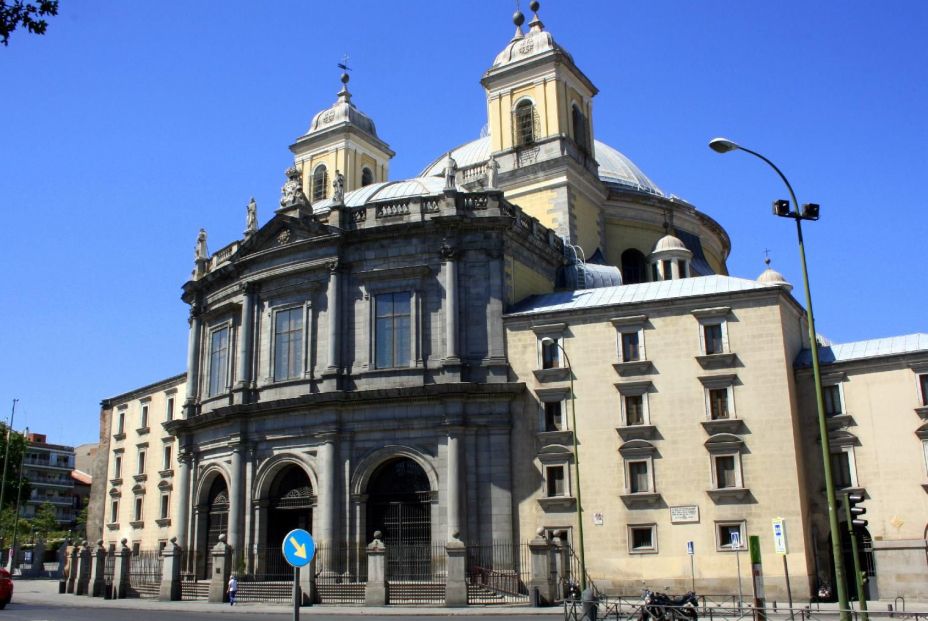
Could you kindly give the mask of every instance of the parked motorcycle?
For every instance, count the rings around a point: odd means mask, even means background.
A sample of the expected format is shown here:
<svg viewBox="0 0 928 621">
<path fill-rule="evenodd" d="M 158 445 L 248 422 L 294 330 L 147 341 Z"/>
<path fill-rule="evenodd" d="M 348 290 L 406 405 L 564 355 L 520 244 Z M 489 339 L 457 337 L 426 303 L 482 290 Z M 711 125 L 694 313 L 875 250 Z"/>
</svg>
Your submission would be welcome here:
<svg viewBox="0 0 928 621">
<path fill-rule="evenodd" d="M 674 598 L 663 593 L 654 592 L 647 589 L 643 590 L 643 601 L 637 621 L 695 621 L 698 616 L 698 598 L 695 593 L 691 591 L 678 598 Z"/>
</svg>

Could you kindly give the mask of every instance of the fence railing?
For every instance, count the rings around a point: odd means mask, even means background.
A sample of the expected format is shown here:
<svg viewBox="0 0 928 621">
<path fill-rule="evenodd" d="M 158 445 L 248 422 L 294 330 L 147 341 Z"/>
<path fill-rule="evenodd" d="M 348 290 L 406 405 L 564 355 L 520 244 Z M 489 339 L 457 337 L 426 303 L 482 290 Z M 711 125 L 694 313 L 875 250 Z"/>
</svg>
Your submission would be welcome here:
<svg viewBox="0 0 928 621">
<path fill-rule="evenodd" d="M 467 546 L 467 556 L 466 577 L 468 585 L 468 602 L 474 604 L 502 604 L 527 603 L 528 597 L 527 584 L 530 580 L 531 563 L 529 545 L 507 542 L 500 542 L 481 546 L 475 545 Z"/>
<path fill-rule="evenodd" d="M 317 601 L 322 604 L 351 605 L 364 604 L 365 590 L 368 574 L 367 548 L 362 543 L 353 545 L 322 545 L 317 547 L 315 559 L 315 584 Z"/>
<path fill-rule="evenodd" d="M 129 566 L 129 587 L 128 592 L 129 596 L 152 598 L 158 596 L 162 574 L 162 559 L 160 550 L 146 550 L 131 554 Z"/>
<path fill-rule="evenodd" d="M 412 605 L 435 605 L 444 603 L 447 574 L 447 551 L 444 544 L 394 545 L 387 546 L 385 557 L 385 571 L 389 586 L 389 596 L 391 604 Z"/>
</svg>

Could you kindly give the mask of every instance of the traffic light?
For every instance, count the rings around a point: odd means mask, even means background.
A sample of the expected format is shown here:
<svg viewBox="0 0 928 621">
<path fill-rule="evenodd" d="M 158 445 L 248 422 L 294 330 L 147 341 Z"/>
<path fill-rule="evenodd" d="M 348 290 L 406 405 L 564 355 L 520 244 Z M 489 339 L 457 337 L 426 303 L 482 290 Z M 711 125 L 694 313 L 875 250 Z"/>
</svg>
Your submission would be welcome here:
<svg viewBox="0 0 928 621">
<path fill-rule="evenodd" d="M 853 526 L 862 528 L 868 526 L 868 520 L 861 518 L 866 512 L 866 508 L 858 505 L 864 501 L 864 496 L 860 494 L 849 494 L 847 497 L 849 511 L 851 518 L 851 523 Z"/>
</svg>

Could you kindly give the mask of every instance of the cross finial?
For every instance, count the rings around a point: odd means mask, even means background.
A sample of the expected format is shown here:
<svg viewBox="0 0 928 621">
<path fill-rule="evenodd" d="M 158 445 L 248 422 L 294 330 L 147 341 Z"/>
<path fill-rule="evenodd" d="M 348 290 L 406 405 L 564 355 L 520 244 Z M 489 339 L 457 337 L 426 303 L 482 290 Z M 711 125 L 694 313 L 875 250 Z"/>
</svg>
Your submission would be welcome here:
<svg viewBox="0 0 928 621">
<path fill-rule="evenodd" d="M 769 249 L 765 249 L 764 251 L 765 255 L 765 261 L 764 259 L 765 264 L 769 267 L 771 260 L 769 255 L 770 253 Z"/>
<path fill-rule="evenodd" d="M 339 68 L 346 72 L 351 70 L 349 63 L 350 57 L 348 53 L 345 53 L 342 58 L 342 62 L 337 64 Z"/>
</svg>

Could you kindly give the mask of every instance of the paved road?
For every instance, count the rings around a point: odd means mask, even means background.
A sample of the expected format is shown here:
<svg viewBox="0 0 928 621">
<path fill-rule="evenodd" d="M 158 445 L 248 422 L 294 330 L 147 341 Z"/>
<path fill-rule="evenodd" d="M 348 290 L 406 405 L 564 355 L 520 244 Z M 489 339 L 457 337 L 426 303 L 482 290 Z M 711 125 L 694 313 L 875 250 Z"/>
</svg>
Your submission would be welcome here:
<svg viewBox="0 0 928 621">
<path fill-rule="evenodd" d="M 265 611 L 259 609 L 252 613 L 246 613 L 248 606 L 238 606 L 234 615 L 227 615 L 230 611 L 228 607 L 217 606 L 215 612 L 197 612 L 181 610 L 174 611 L 160 610 L 146 610 L 145 600 L 138 600 L 138 609 L 116 609 L 64 606 L 54 603 L 47 604 L 33 603 L 11 603 L 0 615 L 1 620 L 11 619 L 21 621 L 215 621 L 223 615 L 236 621 L 264 621 L 270 619 L 283 621 L 292 618 L 285 614 L 270 615 Z M 389 616 L 365 614 L 361 609 L 357 615 L 350 615 L 343 612 L 336 614 L 327 614 L 319 607 L 301 614 L 301 619 L 308 621 L 345 621 L 351 618 L 362 618 L 366 621 L 397 621 L 399 617 L 393 615 Z M 538 616 L 521 614 L 511 616 L 498 614 L 490 615 L 468 614 L 465 618 L 469 621 L 496 621 L 507 618 L 515 618 L 526 621 L 553 621 L 551 614 Z M 448 621 L 448 616 L 415 616 L 416 621 Z"/>
</svg>

